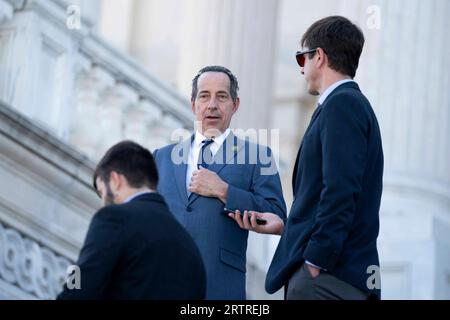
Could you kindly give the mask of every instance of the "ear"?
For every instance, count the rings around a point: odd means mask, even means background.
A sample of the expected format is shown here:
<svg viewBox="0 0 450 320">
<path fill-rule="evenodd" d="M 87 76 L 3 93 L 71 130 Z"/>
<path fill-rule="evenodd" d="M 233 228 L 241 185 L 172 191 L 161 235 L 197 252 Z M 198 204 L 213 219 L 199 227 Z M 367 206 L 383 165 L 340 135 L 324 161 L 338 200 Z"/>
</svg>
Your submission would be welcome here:
<svg viewBox="0 0 450 320">
<path fill-rule="evenodd" d="M 110 174 L 109 184 L 112 191 L 114 192 L 121 188 L 122 183 L 121 179 L 121 175 L 115 171 L 112 171 Z"/>
<path fill-rule="evenodd" d="M 193 100 L 191 100 L 191 108 L 193 113 L 195 114 L 196 113 L 195 110 L 195 99 Z"/>
<path fill-rule="evenodd" d="M 239 109 L 240 103 L 240 98 L 238 97 L 237 96 L 236 101 L 237 102 L 233 103 L 233 114 Z"/>
<path fill-rule="evenodd" d="M 316 52 L 317 58 L 318 67 L 327 66 L 328 64 L 328 60 L 326 55 L 323 49 L 319 47 Z"/>
</svg>

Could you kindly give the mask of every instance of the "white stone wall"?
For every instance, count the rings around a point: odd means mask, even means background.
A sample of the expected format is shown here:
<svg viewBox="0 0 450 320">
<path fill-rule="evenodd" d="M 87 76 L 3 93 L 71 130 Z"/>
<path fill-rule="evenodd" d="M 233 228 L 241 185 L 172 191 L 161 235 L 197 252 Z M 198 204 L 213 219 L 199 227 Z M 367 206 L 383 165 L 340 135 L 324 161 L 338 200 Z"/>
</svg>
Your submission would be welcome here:
<svg viewBox="0 0 450 320">
<path fill-rule="evenodd" d="M 133 61 L 91 33 L 98 6 L 84 1 L 77 2 L 85 16 L 81 16 L 80 29 L 67 27 L 68 14 L 66 10 L 71 3 L 61 0 L 36 0 L 26 1 L 1 0 L 0 6 L 0 299 L 53 299 L 59 291 L 68 265 L 75 262 L 93 213 L 100 207 L 100 201 L 91 186 L 95 161 L 113 144 L 124 139 L 132 139 L 152 149 L 171 142 L 171 133 L 178 128 L 192 130 L 193 120 L 186 101 L 171 88 L 154 77 Z"/>
<path fill-rule="evenodd" d="M 0 102 L 0 175 L 2 183 L 0 183 L 0 295 L 6 299 L 53 299 L 61 290 L 68 266 L 75 262 L 92 215 L 100 207 L 100 200 L 90 187 L 94 164 L 44 129 L 22 116 L 15 110 Z"/>
<path fill-rule="evenodd" d="M 340 10 L 363 27 L 366 35 L 366 42 L 357 79 L 375 109 L 381 128 L 385 157 L 384 189 L 382 201 L 379 246 L 382 274 L 383 299 L 450 299 L 450 246 L 450 112 L 450 45 L 449 27 L 450 3 L 444 0 L 421 1 L 379 0 L 375 1 L 361 1 L 357 7 L 352 1 L 343 1 Z M 433 48 L 430 55 L 424 48 Z"/>
</svg>

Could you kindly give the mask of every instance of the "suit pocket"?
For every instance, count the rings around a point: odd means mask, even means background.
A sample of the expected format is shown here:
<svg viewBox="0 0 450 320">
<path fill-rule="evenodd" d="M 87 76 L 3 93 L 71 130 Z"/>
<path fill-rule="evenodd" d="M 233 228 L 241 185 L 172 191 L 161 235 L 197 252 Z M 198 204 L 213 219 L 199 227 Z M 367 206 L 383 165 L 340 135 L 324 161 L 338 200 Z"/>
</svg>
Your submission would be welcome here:
<svg viewBox="0 0 450 320">
<path fill-rule="evenodd" d="M 246 263 L 244 258 L 243 258 L 239 255 L 228 250 L 221 248 L 220 251 L 220 259 L 223 263 L 232 267 L 240 271 L 245 273 L 246 271 Z"/>
</svg>

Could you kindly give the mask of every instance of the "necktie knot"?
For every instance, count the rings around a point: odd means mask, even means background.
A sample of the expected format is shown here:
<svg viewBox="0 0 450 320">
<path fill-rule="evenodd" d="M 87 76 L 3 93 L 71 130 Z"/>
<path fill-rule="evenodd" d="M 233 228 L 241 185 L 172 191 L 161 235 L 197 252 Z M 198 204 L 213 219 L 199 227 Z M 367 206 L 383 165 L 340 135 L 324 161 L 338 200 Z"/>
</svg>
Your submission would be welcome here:
<svg viewBox="0 0 450 320">
<path fill-rule="evenodd" d="M 214 140 L 212 139 L 206 139 L 202 141 L 202 148 L 205 147 L 205 148 L 214 142 Z"/>
<path fill-rule="evenodd" d="M 212 143 L 215 141 L 212 139 L 206 139 L 202 141 L 202 146 L 200 150 L 197 165 L 197 167 L 199 170 L 201 165 L 204 168 L 208 168 L 208 167 L 212 162 L 213 155 L 212 154 L 211 149 Z"/>
</svg>

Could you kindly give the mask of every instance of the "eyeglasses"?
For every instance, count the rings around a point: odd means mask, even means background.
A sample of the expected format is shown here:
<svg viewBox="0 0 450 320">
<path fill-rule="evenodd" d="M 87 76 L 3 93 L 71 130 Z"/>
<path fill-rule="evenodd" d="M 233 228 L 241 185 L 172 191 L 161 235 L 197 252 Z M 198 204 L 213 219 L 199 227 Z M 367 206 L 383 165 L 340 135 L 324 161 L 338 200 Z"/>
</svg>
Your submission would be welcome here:
<svg viewBox="0 0 450 320">
<path fill-rule="evenodd" d="M 298 64 L 300 67 L 304 67 L 305 63 L 305 54 L 314 53 L 316 52 L 318 48 L 314 48 L 316 49 L 313 49 L 305 51 L 297 51 L 296 55 L 296 59 Z"/>
</svg>

